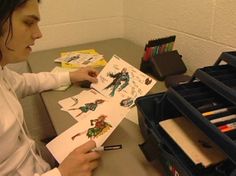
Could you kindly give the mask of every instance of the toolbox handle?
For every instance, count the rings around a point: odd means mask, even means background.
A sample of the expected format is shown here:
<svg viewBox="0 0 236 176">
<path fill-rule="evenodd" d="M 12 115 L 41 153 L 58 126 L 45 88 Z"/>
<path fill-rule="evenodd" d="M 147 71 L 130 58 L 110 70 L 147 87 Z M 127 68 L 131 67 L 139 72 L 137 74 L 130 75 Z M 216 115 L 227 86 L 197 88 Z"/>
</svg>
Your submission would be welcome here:
<svg viewBox="0 0 236 176">
<path fill-rule="evenodd" d="M 214 64 L 215 65 L 219 65 L 221 61 L 224 61 L 233 66 L 236 67 L 236 51 L 227 51 L 229 52 L 224 52 L 222 53 Z"/>
</svg>

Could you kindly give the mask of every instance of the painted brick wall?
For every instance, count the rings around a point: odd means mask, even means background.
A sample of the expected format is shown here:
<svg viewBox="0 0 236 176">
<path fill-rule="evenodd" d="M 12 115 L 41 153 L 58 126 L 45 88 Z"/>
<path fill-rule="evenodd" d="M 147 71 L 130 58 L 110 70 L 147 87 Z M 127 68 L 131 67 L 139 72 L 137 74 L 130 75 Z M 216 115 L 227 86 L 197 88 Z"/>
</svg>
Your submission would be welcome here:
<svg viewBox="0 0 236 176">
<path fill-rule="evenodd" d="M 213 64 L 222 51 L 235 50 L 236 48 L 236 1 L 232 0 L 202 0 L 198 1 L 194 0 L 124 0 L 124 37 L 133 41 L 143 46 L 149 39 L 168 36 L 173 34 L 177 35 L 175 47 L 183 56 L 184 61 L 189 69 L 193 71 L 197 68 Z"/>
<path fill-rule="evenodd" d="M 177 35 L 175 47 L 183 56 L 184 61 L 190 70 L 194 71 L 197 68 L 207 65 L 212 65 L 222 51 L 232 50 L 236 49 L 236 1 L 232 0 L 202 0 L 198 1 L 194 0 L 88 0 L 71 0 L 67 1 L 61 0 L 57 0 L 57 3 L 49 0 L 43 0 L 40 6 L 42 21 L 40 24 L 44 37 L 38 41 L 35 47 L 35 51 L 83 43 L 112 38 L 123 37 L 132 41 L 142 46 L 150 39 L 159 37 L 163 37 L 174 34 Z"/>
<path fill-rule="evenodd" d="M 43 34 L 43 38 L 37 41 L 34 50 L 35 51 L 72 45 L 108 39 L 112 38 L 123 37 L 123 0 L 67 0 L 69 1 L 61 0 L 43 0 L 40 6 L 41 17 L 42 19 L 40 24 L 41 30 Z"/>
</svg>

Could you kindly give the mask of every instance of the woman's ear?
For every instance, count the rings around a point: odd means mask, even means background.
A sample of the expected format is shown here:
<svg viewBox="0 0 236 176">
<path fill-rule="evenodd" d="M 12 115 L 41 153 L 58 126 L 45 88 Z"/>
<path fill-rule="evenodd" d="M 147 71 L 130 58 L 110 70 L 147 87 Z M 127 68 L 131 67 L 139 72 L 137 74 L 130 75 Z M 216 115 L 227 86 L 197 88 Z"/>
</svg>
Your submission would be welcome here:
<svg viewBox="0 0 236 176">
<path fill-rule="evenodd" d="M 2 59 L 2 53 L 0 49 L 0 64 Z"/>
</svg>

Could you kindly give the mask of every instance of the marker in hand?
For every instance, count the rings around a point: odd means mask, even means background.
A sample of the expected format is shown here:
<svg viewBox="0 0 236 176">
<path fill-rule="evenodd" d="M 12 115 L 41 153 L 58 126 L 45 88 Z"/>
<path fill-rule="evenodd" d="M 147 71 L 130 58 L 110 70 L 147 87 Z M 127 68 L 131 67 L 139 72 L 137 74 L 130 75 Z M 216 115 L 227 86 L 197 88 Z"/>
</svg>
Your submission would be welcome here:
<svg viewBox="0 0 236 176">
<path fill-rule="evenodd" d="M 103 146 L 97 147 L 91 150 L 92 152 L 97 151 L 104 151 L 115 150 L 122 149 L 122 145 L 121 144 L 117 145 Z"/>
</svg>

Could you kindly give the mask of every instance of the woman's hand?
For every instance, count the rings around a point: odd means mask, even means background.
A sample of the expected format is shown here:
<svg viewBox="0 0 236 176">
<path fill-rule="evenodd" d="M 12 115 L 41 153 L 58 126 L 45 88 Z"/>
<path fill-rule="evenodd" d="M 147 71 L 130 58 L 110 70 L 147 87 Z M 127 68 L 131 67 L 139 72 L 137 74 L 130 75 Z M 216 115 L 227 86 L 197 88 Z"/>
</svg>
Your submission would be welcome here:
<svg viewBox="0 0 236 176">
<path fill-rule="evenodd" d="M 92 83 L 96 83 L 98 81 L 96 77 L 97 77 L 97 72 L 94 68 L 90 67 L 85 67 L 81 68 L 73 72 L 68 73 L 70 74 L 70 79 L 72 83 L 74 83 L 84 81 L 86 80 Z"/>
<path fill-rule="evenodd" d="M 91 140 L 80 146 L 71 152 L 60 165 L 58 168 L 62 176 L 91 176 L 94 169 L 97 168 L 98 164 L 98 160 L 100 159 L 101 155 L 101 153 L 95 152 L 91 152 L 91 149 L 95 148 L 96 146 L 95 142 Z"/>
</svg>

